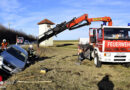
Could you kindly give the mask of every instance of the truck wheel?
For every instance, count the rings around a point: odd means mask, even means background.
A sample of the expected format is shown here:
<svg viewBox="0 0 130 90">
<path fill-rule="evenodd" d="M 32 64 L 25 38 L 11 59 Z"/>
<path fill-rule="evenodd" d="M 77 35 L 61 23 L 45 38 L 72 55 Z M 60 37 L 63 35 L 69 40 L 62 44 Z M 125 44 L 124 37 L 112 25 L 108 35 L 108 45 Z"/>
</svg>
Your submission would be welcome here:
<svg viewBox="0 0 130 90">
<path fill-rule="evenodd" d="M 91 53 L 90 49 L 89 49 L 85 51 L 84 54 L 85 58 L 91 60 L 92 60 Z"/>
<path fill-rule="evenodd" d="M 96 66 L 97 67 L 101 67 L 101 61 L 100 63 L 99 58 L 97 54 L 95 54 L 94 59 L 94 63 Z"/>
</svg>

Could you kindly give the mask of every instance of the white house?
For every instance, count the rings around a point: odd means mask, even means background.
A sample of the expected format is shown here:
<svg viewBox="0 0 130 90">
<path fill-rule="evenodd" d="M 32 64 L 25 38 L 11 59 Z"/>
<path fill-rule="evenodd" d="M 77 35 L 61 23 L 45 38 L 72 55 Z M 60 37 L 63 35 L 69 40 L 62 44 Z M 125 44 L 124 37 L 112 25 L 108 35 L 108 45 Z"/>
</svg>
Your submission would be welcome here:
<svg viewBox="0 0 130 90">
<path fill-rule="evenodd" d="M 47 31 L 51 28 L 53 28 L 54 23 L 51 21 L 47 19 L 45 19 L 43 20 L 38 23 L 39 27 L 39 39 L 43 34 L 43 33 Z M 44 41 L 40 43 L 40 46 L 53 46 L 53 38 L 52 37 L 50 38 L 49 39 Z"/>
</svg>

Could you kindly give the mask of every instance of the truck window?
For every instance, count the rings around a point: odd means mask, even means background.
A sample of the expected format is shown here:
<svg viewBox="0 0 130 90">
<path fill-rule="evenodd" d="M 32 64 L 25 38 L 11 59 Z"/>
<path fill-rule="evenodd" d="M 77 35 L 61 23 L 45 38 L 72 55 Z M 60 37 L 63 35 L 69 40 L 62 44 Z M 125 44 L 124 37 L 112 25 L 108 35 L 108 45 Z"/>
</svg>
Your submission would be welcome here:
<svg viewBox="0 0 130 90">
<path fill-rule="evenodd" d="M 98 38 L 102 38 L 102 29 L 99 29 L 98 34 Z"/>
<path fill-rule="evenodd" d="M 128 35 L 130 38 L 130 31 L 128 31 Z"/>
<path fill-rule="evenodd" d="M 130 40 L 130 28 L 104 28 L 104 39 L 107 40 Z"/>
</svg>

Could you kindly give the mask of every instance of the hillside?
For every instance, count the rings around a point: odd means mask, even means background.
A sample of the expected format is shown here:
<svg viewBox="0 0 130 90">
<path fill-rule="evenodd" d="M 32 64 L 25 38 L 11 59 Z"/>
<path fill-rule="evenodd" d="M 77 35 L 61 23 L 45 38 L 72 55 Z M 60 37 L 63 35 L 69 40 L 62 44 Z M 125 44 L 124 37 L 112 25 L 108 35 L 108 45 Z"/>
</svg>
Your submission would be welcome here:
<svg viewBox="0 0 130 90">
<path fill-rule="evenodd" d="M 15 44 L 16 42 L 16 37 L 24 37 L 25 40 L 33 41 L 37 40 L 35 39 L 37 38 L 32 35 L 29 35 L 21 31 L 10 29 L 3 27 L 5 26 L 0 25 L 0 37 L 1 35 L 0 40 L 0 44 L 4 38 L 5 40 L 6 38 L 7 42 L 9 42 L 11 44 Z"/>
</svg>

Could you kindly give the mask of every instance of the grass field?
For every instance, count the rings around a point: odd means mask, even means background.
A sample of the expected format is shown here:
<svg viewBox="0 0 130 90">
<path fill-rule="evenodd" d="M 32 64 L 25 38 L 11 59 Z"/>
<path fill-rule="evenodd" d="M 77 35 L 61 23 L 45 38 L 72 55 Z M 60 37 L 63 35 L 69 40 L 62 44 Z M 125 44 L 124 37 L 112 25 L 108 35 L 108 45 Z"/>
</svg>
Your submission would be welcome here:
<svg viewBox="0 0 130 90">
<path fill-rule="evenodd" d="M 103 85 L 105 86 L 104 82 L 110 81 L 109 82 L 107 85 L 109 84 L 113 86 L 114 88 L 114 90 L 130 90 L 130 68 L 127 68 L 119 64 L 114 65 L 110 64 L 103 64 L 101 68 L 96 68 L 93 62 L 94 61 L 84 60 L 81 65 L 78 65 L 77 62 L 77 46 L 78 42 L 76 41 L 55 41 L 53 47 L 45 47 L 40 48 L 40 51 L 36 51 L 39 53 L 40 57 L 39 61 L 29 67 L 22 72 L 19 73 L 14 75 L 7 80 L 8 82 L 11 81 L 17 81 L 12 85 L 6 85 L 6 89 L 9 90 L 17 90 L 15 89 L 22 90 L 47 90 L 98 90 L 98 87 L 99 83 L 101 87 Z M 49 69 L 49 71 L 45 74 L 40 73 L 41 68 L 42 69 L 45 68 Z M 19 81 L 30 81 L 29 83 L 21 82 L 17 82 Z M 39 82 L 41 81 L 49 81 L 47 82 Z"/>
</svg>

